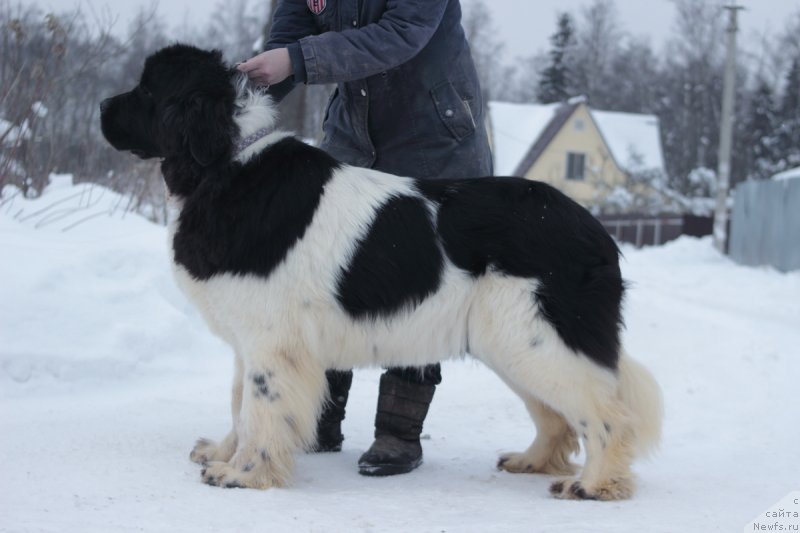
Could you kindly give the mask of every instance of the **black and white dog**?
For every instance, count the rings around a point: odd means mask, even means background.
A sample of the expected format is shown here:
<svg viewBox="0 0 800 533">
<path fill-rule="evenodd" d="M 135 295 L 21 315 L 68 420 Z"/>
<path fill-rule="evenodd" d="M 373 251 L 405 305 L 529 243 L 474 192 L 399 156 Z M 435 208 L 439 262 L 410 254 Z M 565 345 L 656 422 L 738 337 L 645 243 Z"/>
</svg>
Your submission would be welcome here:
<svg viewBox="0 0 800 533">
<path fill-rule="evenodd" d="M 114 147 L 146 158 L 161 157 L 164 180 L 180 214 L 170 227 L 176 279 L 213 330 L 235 349 L 236 369 L 232 398 L 233 430 L 220 444 L 199 440 L 190 458 L 205 465 L 201 479 L 212 486 L 264 488 L 283 485 L 290 479 L 294 452 L 313 443 L 317 417 L 326 398 L 325 370 L 368 365 L 419 366 L 469 354 L 488 365 L 523 399 L 537 427 L 536 439 L 525 452 L 502 455 L 498 466 L 506 471 L 566 475 L 576 474 L 570 458 L 583 440 L 587 459 L 579 479 L 555 482 L 550 490 L 558 498 L 616 500 L 633 495 L 632 459 L 658 444 L 662 411 L 660 389 L 648 371 L 625 355 L 619 340 L 623 287 L 615 242 L 587 211 L 547 184 L 515 178 L 420 181 L 342 164 L 318 149 L 274 129 L 274 112 L 269 97 L 246 88 L 245 79 L 224 64 L 219 53 L 175 44 L 148 57 L 139 85 L 101 103 L 103 134 Z"/>
</svg>

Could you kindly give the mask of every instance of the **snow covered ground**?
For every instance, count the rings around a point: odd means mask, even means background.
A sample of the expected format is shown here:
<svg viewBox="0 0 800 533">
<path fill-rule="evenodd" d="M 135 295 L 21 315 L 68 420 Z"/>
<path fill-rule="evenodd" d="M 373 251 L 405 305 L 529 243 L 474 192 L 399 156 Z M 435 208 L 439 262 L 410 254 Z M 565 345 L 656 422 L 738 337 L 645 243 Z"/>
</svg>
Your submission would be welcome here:
<svg viewBox="0 0 800 533">
<path fill-rule="evenodd" d="M 25 200 L 6 191 L 0 209 L 0 532 L 220 531 L 402 531 L 459 532 L 510 531 L 675 532 L 742 531 L 746 523 L 800 485 L 800 274 L 741 267 L 716 253 L 708 240 L 682 239 L 666 246 L 639 251 L 625 248 L 624 275 L 631 283 L 627 299 L 625 340 L 630 352 L 653 370 L 664 389 L 666 407 L 665 436 L 659 455 L 636 466 L 641 485 L 633 501 L 609 503 L 556 501 L 547 495 L 550 477 L 500 473 L 493 468 L 499 452 L 524 449 L 533 437 L 533 427 L 520 401 L 483 367 L 471 361 L 448 362 L 426 423 L 425 465 L 409 475 L 377 479 L 356 474 L 357 457 L 371 442 L 379 369 L 357 371 L 344 428 L 347 437 L 342 453 L 300 456 L 292 488 L 264 491 L 219 489 L 200 484 L 199 468 L 187 456 L 197 437 L 221 438 L 228 429 L 232 358 L 224 345 L 212 336 L 170 280 L 164 229 L 123 211 L 121 198 L 96 186 L 72 186 L 67 178 L 59 178 L 38 201 Z"/>
</svg>

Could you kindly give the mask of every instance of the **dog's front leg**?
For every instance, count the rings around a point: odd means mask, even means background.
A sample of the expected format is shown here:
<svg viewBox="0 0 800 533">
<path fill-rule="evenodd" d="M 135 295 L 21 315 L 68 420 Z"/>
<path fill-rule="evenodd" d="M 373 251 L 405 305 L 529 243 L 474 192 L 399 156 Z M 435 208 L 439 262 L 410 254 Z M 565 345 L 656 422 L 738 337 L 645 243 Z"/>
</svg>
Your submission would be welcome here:
<svg viewBox="0 0 800 533">
<path fill-rule="evenodd" d="M 235 369 L 231 400 L 232 422 L 232 429 L 224 439 L 218 444 L 211 440 L 204 438 L 199 439 L 189 456 L 191 460 L 199 464 L 206 465 L 210 462 L 215 461 L 226 462 L 231 459 L 237 448 L 238 436 L 237 428 L 239 424 L 242 402 L 244 372 L 242 357 L 238 352 L 235 357 Z"/>
<path fill-rule="evenodd" d="M 201 474 L 206 484 L 226 487 L 266 488 L 286 485 L 292 473 L 295 451 L 312 443 L 315 437 L 316 422 L 326 389 L 324 368 L 311 359 L 303 350 L 276 348 L 252 350 L 244 355 L 241 409 L 237 428 L 236 451 L 228 462 L 209 462 Z"/>
</svg>

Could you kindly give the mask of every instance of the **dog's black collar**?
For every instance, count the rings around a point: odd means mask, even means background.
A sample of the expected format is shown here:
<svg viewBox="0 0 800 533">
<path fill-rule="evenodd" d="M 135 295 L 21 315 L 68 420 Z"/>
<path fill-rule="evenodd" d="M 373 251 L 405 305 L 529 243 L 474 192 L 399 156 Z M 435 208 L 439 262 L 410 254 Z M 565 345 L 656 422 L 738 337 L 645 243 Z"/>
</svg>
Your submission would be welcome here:
<svg viewBox="0 0 800 533">
<path fill-rule="evenodd" d="M 234 158 L 239 156 L 242 152 L 258 141 L 262 139 L 272 131 L 268 128 L 262 128 L 251 134 L 246 137 L 238 139 L 235 143 L 234 148 Z"/>
</svg>

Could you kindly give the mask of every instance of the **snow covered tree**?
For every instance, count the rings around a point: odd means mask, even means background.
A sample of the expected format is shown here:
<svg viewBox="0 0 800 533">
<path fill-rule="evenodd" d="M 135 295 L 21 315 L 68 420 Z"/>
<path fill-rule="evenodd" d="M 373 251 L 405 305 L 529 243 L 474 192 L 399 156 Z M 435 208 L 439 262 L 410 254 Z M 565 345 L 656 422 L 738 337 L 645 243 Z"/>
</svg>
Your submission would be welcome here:
<svg viewBox="0 0 800 533">
<path fill-rule="evenodd" d="M 779 158 L 776 131 L 778 120 L 772 87 L 762 78 L 752 95 L 749 107 L 750 113 L 747 123 L 747 132 L 750 157 L 748 163 L 750 172 L 748 177 L 752 179 L 765 179 L 772 175 L 775 169 L 775 164 Z"/>
<path fill-rule="evenodd" d="M 208 43 L 214 43 L 210 47 L 221 49 L 224 53 L 225 58 L 232 62 L 242 61 L 252 56 L 253 50 L 253 44 L 259 35 L 264 21 L 263 3 L 259 0 L 219 0 L 216 5 L 208 27 L 205 33 Z"/>
<path fill-rule="evenodd" d="M 615 91 L 622 77 L 635 78 L 639 74 L 626 69 L 625 73 L 617 71 L 615 67 L 626 66 L 616 61 L 622 52 L 622 44 L 625 39 L 624 33 L 620 28 L 616 7 L 613 0 L 595 0 L 592 4 L 582 10 L 580 19 L 575 30 L 576 38 L 573 52 L 568 55 L 568 69 L 571 74 L 570 81 L 571 94 L 587 96 L 592 107 L 610 110 L 616 108 L 617 98 Z"/>
<path fill-rule="evenodd" d="M 512 66 L 507 66 L 501 61 L 504 45 L 498 37 L 499 33 L 493 21 L 492 12 L 483 0 L 474 0 L 464 6 L 464 13 L 462 17 L 462 23 L 480 81 L 484 102 L 487 103 L 491 100 L 502 100 L 507 101 L 513 98 L 514 87 L 512 81 L 517 70 Z"/>
<path fill-rule="evenodd" d="M 507 69 L 503 74 L 505 79 L 500 91 L 491 97 L 494 99 L 511 102 L 524 103 L 536 103 L 540 72 L 543 72 L 548 61 L 547 57 L 543 52 L 517 59 L 514 66 Z"/>
<path fill-rule="evenodd" d="M 777 135 L 777 148 L 780 158 L 777 171 L 800 166 L 800 55 L 794 59 L 786 78 L 780 113 L 780 125 Z"/>
<path fill-rule="evenodd" d="M 591 104 L 597 108 L 614 111 L 654 114 L 657 108 L 657 103 L 661 93 L 661 87 L 659 83 L 662 75 L 660 70 L 661 62 L 646 39 L 629 39 L 625 45 L 615 52 L 611 58 L 609 73 L 604 80 L 602 90 L 593 93 L 588 97 Z"/>
<path fill-rule="evenodd" d="M 794 59 L 790 70 L 787 76 L 782 105 L 782 110 L 783 118 L 795 118 L 800 116 L 800 57 Z"/>
<path fill-rule="evenodd" d="M 537 95 L 539 102 L 544 104 L 565 101 L 570 95 L 570 74 L 568 64 L 568 55 L 574 47 L 574 24 L 571 16 L 567 13 L 562 13 L 558 18 L 558 31 L 550 37 L 552 47 L 549 53 L 550 61 L 547 67 L 541 72 Z"/>
<path fill-rule="evenodd" d="M 674 37 L 668 42 L 660 87 L 662 93 L 657 101 L 657 113 L 661 121 L 664 153 L 668 172 L 672 180 L 671 187 L 682 193 L 687 193 L 689 189 L 688 175 L 695 168 L 716 168 L 724 67 L 724 19 L 718 3 L 713 0 L 675 0 L 676 18 Z"/>
</svg>

